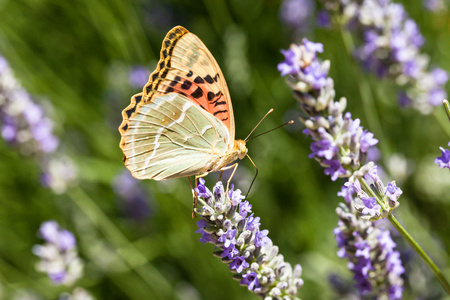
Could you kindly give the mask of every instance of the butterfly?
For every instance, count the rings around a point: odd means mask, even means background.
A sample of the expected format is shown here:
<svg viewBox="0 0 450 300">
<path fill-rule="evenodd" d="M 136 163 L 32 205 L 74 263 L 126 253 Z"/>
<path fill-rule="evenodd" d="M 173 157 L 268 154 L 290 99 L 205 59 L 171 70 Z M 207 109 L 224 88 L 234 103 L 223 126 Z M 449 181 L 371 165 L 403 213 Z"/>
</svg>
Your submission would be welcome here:
<svg viewBox="0 0 450 300">
<path fill-rule="evenodd" d="M 176 26 L 168 32 L 163 42 L 157 69 L 150 75 L 148 83 L 144 87 L 142 92 L 132 96 L 131 102 L 122 112 L 123 120 L 119 128 L 121 136 L 120 146 L 124 154 L 123 162 L 135 178 L 161 180 L 191 176 L 202 177 L 212 172 L 233 169 L 233 176 L 238 164 L 230 164 L 245 157 L 248 151 L 245 140 L 235 140 L 235 125 L 232 105 L 228 88 L 221 70 L 213 56 L 201 40 L 182 26 Z"/>
</svg>

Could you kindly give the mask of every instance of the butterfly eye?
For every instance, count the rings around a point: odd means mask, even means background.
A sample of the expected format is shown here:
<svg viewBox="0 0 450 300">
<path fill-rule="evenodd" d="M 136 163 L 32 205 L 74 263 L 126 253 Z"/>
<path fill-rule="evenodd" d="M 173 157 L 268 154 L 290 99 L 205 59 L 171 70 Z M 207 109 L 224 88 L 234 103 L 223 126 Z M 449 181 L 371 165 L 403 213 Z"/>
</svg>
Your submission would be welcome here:
<svg viewBox="0 0 450 300">
<path fill-rule="evenodd" d="M 240 143 L 239 148 L 239 158 L 242 159 L 244 158 L 248 151 L 248 148 L 246 147 L 246 143 L 242 141 L 242 143 Z"/>
</svg>

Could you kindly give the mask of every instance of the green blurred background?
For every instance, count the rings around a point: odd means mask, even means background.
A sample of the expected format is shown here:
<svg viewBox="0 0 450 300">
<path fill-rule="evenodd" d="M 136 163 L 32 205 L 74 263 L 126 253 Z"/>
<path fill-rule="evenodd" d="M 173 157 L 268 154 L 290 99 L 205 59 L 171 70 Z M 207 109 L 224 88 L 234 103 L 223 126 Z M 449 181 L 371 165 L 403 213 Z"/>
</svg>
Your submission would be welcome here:
<svg viewBox="0 0 450 300">
<path fill-rule="evenodd" d="M 66 288 L 53 286 L 45 275 L 34 270 L 38 258 L 31 253 L 32 245 L 43 242 L 35 235 L 42 221 L 54 219 L 77 236 L 81 256 L 86 263 L 84 277 L 77 282 L 99 299 L 258 299 L 232 279 L 228 267 L 212 254 L 214 246 L 199 244 L 196 221 L 191 218 L 192 195 L 186 178 L 159 182 L 148 180 L 140 183 L 147 193 L 148 216 L 137 221 L 123 212 L 124 200 L 113 191 L 114 178 L 124 170 L 117 128 L 121 121 L 121 111 L 129 104 L 131 95 L 141 90 L 129 85 L 128 74 L 135 66 L 144 66 L 151 71 L 155 68 L 164 35 L 175 25 L 182 25 L 200 37 L 216 58 L 228 82 L 234 108 L 237 138 L 244 138 L 270 108 L 276 109 L 262 124 L 257 132 L 268 130 L 296 116 L 299 110 L 286 83 L 275 67 L 284 59 L 279 50 L 301 40 L 300 33 L 284 25 L 279 16 L 280 1 L 239 0 L 171 1 L 149 1 L 89 0 L 69 1 L 47 0 L 0 0 L 0 54 L 6 58 L 23 86 L 33 95 L 50 101 L 54 109 L 49 113 L 55 122 L 55 133 L 60 139 L 60 146 L 78 168 L 77 185 L 58 196 L 40 185 L 40 169 L 34 158 L 25 156 L 2 140 L 0 146 L 0 298 L 10 299 L 25 291 L 44 299 L 55 299 Z M 311 29 L 304 34 L 310 39 L 324 44 L 326 50 L 321 57 L 331 61 L 330 76 L 334 79 L 337 97 L 348 97 L 348 111 L 378 138 L 382 155 L 379 163 L 391 179 L 395 179 L 404 191 L 396 215 L 448 276 L 450 272 L 448 254 L 450 243 L 449 219 L 450 215 L 450 179 L 448 170 L 438 168 L 433 162 L 440 153 L 438 147 L 448 145 L 450 126 L 442 108 L 436 108 L 433 114 L 424 116 L 416 111 L 399 109 L 393 83 L 380 80 L 364 72 L 345 49 L 340 31 L 316 29 L 312 18 Z M 336 195 L 344 181 L 332 182 L 315 161 L 308 159 L 310 141 L 301 133 L 302 125 L 298 123 L 258 138 L 248 144 L 250 155 L 260 171 L 249 198 L 256 216 L 260 216 L 262 225 L 288 262 L 302 265 L 305 284 L 298 295 L 304 299 L 336 299 L 340 297 L 329 285 L 329 275 L 338 274 L 346 282 L 352 279 L 344 261 L 337 258 L 333 230 L 337 222 L 335 209 L 340 200 Z M 424 52 L 431 56 L 431 63 L 450 71 L 450 16 L 449 12 L 429 13 L 417 2 L 407 4 L 406 10 L 419 25 L 426 40 Z M 420 295 L 435 299 L 443 297 L 440 287 L 430 273 L 399 237 L 392 233 L 408 265 L 405 300 Z M 234 181 L 245 193 L 255 171 L 248 160 L 243 160 Z M 217 175 L 209 175 L 206 182 L 211 188 L 217 179 Z M 360 97 L 364 92 L 371 97 Z"/>
</svg>

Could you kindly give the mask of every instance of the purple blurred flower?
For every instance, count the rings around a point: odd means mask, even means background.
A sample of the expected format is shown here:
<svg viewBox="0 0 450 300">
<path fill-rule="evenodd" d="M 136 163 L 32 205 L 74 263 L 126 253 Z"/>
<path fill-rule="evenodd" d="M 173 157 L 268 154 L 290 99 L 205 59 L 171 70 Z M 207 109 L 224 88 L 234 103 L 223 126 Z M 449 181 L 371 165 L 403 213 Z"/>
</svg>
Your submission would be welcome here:
<svg viewBox="0 0 450 300">
<path fill-rule="evenodd" d="M 62 193 L 71 185 L 75 178 L 75 168 L 69 159 L 60 154 L 55 155 L 60 140 L 53 133 L 53 122 L 45 114 L 46 112 L 20 84 L 14 76 L 12 71 L 5 59 L 0 56 L 0 100 L 0 108 L 1 134 L 4 140 L 18 148 L 20 152 L 26 155 L 30 155 L 38 159 L 43 173 L 41 182 L 44 186 L 49 187 L 56 193 Z M 66 165 L 66 168 L 61 167 L 62 163 Z"/>
<path fill-rule="evenodd" d="M 317 25 L 320 27 L 325 28 L 329 28 L 331 25 L 331 18 L 330 14 L 326 11 L 324 10 L 322 10 L 318 12 L 317 17 Z"/>
<path fill-rule="evenodd" d="M 421 48 L 425 41 L 416 23 L 410 18 L 401 4 L 394 3 L 390 0 L 341 1 L 337 3 L 331 0 L 326 0 L 324 7 L 328 9 L 328 13 L 337 15 L 336 20 L 343 20 L 348 24 L 348 29 L 361 38 L 363 42 L 355 49 L 355 55 L 362 65 L 380 77 L 387 77 L 396 81 L 402 91 L 399 95 L 399 102 L 403 107 L 411 105 L 423 114 L 430 113 L 433 107 L 440 104 L 447 95 L 444 86 L 448 79 L 446 72 L 441 70 L 440 74 L 436 77 L 433 70 L 428 70 L 428 56 L 421 53 Z M 439 0 L 433 0 L 426 2 L 431 7 L 438 4 Z M 328 2 L 333 5 L 326 5 Z"/>
<path fill-rule="evenodd" d="M 224 262 L 228 264 L 230 269 L 236 272 L 234 277 L 249 289 L 262 297 L 295 297 L 303 282 L 301 278 L 301 268 L 298 264 L 293 270 L 290 264 L 285 262 L 282 255 L 278 254 L 278 247 L 274 245 L 268 236 L 268 230 L 260 230 L 260 218 L 253 215 L 247 216 L 252 206 L 246 201 L 244 201 L 239 190 L 234 190 L 234 186 L 230 185 L 231 189 L 227 196 L 222 183 L 218 182 L 213 189 L 215 196 L 211 197 L 210 193 L 202 193 L 206 198 L 199 196 L 198 201 L 198 206 L 194 211 L 203 218 L 196 225 L 200 228 L 197 232 L 202 234 L 200 241 L 204 243 L 209 242 L 213 243 L 219 251 L 215 251 L 215 255 L 222 257 Z M 208 191 L 204 180 L 198 182 L 197 191 Z M 232 196 L 236 201 L 230 201 Z"/>
<path fill-rule="evenodd" d="M 285 61 L 277 65 L 278 71 L 280 71 L 282 76 L 285 76 L 289 74 L 293 75 L 297 74 L 300 70 L 299 65 L 297 62 L 298 58 L 295 51 L 293 49 L 290 49 L 286 50 L 281 50 L 281 52 L 285 57 Z"/>
<path fill-rule="evenodd" d="M 114 177 L 114 178 L 111 184 L 112 188 L 119 197 L 120 205 L 126 216 L 134 220 L 138 221 L 143 220 L 150 216 L 151 210 L 149 203 L 151 200 L 150 196 L 145 191 L 140 184 L 139 180 L 135 179 L 128 170 L 125 170 Z"/>
<path fill-rule="evenodd" d="M 45 187 L 51 188 L 56 194 L 60 194 L 64 193 L 67 189 L 73 185 L 76 179 L 77 175 L 77 170 L 75 166 L 68 156 L 58 156 L 54 155 L 50 158 L 46 159 L 41 162 L 42 175 L 41 176 L 41 184 Z"/>
<path fill-rule="evenodd" d="M 27 154 L 34 154 L 54 152 L 58 145 L 59 141 L 53 134 L 53 124 L 51 120 L 45 117 L 42 107 L 38 105 L 16 79 L 6 60 L 0 56 L 0 96 L 3 100 L 0 104 L 0 118 L 2 121 L 2 137 L 10 143 L 18 147 L 23 152 Z"/>
<path fill-rule="evenodd" d="M 423 4 L 426 9 L 433 12 L 437 12 L 442 11 L 446 9 L 446 6 L 444 0 L 422 0 Z"/>
<path fill-rule="evenodd" d="M 149 79 L 150 71 L 146 68 L 142 66 L 137 66 L 133 68 L 132 68 L 130 72 L 129 73 L 129 82 L 132 87 L 141 89 L 148 81 Z"/>
<path fill-rule="evenodd" d="M 68 231 L 63 229 L 59 229 L 59 224 L 55 221 L 49 221 L 42 223 L 39 232 L 41 236 L 46 242 L 55 244 L 61 251 L 66 251 L 75 248 L 76 242 L 74 235 Z"/>
<path fill-rule="evenodd" d="M 439 147 L 441 151 L 441 156 L 436 158 L 434 162 L 440 167 L 438 168 L 449 168 L 450 170 L 450 150 L 448 149 L 444 149 L 443 147 Z M 450 141 L 448 145 L 450 148 Z"/>
<path fill-rule="evenodd" d="M 315 6 L 315 2 L 311 0 L 284 0 L 281 5 L 280 12 L 280 16 L 282 21 L 289 26 L 300 31 L 305 32 L 310 29 L 311 17 L 314 13 Z"/>
<path fill-rule="evenodd" d="M 82 276 L 83 270 L 83 263 L 79 257 L 76 248 L 76 240 L 73 234 L 65 229 L 61 229 L 56 221 L 48 221 L 41 224 L 39 231 L 39 235 L 46 241 L 46 245 L 35 245 L 32 250 L 35 255 L 39 256 L 41 260 L 37 263 L 36 267 L 39 271 L 47 273 L 48 276 L 54 285 L 58 285 L 63 284 L 67 286 L 73 285 L 76 280 Z"/>
</svg>

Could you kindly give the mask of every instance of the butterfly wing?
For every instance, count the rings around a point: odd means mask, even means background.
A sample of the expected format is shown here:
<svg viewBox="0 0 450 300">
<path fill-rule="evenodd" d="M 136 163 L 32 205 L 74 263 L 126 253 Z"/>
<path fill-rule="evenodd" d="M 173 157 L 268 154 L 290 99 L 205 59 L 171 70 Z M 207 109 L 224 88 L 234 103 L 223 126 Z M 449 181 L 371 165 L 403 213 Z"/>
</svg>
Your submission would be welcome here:
<svg viewBox="0 0 450 300">
<path fill-rule="evenodd" d="M 210 52 L 201 40 L 196 36 L 181 26 L 177 26 L 170 30 L 164 39 L 157 68 L 150 76 L 149 81 L 143 88 L 142 99 L 137 100 L 133 97 L 131 103 L 123 112 L 124 121 L 118 130 L 123 134 L 123 128 L 127 123 L 127 115 L 132 115 L 136 109 L 137 106 L 151 102 L 158 96 L 170 93 L 177 93 L 185 96 L 191 101 L 195 103 L 221 121 L 228 130 L 229 140 L 229 150 L 233 147 L 235 132 L 233 111 L 228 88 L 223 75 L 216 61 Z"/>
<path fill-rule="evenodd" d="M 185 95 L 171 93 L 154 97 L 151 102 L 138 106 L 132 115 L 128 118 L 127 127 L 122 135 L 121 146 L 125 156 L 123 161 L 135 178 L 160 180 L 201 174 L 209 171 L 208 166 L 218 156 L 222 155 L 228 148 L 229 137 L 227 129 L 221 121 L 201 108 L 197 103 L 191 101 Z M 136 103 L 141 103 L 141 99 L 134 99 Z M 134 98 L 143 97 L 139 93 Z"/>
</svg>

